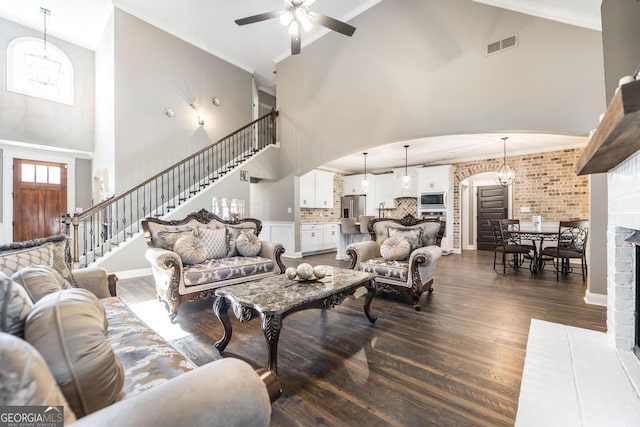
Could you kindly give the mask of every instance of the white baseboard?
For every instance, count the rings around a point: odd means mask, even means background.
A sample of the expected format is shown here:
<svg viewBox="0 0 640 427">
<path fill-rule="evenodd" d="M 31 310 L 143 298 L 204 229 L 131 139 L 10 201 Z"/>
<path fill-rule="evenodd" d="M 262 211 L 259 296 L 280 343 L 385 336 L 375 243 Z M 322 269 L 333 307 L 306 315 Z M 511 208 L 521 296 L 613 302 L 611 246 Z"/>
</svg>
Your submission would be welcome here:
<svg viewBox="0 0 640 427">
<path fill-rule="evenodd" d="M 127 279 L 148 276 L 152 274 L 151 268 L 143 268 L 143 269 L 120 271 L 115 273 L 119 280 L 120 279 Z"/>
<path fill-rule="evenodd" d="M 585 303 L 593 305 L 603 306 L 607 307 L 607 295 L 603 294 L 592 293 L 588 291 L 586 291 L 584 299 Z"/>
<path fill-rule="evenodd" d="M 281 256 L 284 258 L 302 258 L 302 253 L 300 252 L 294 252 L 288 253 L 290 252 L 286 252 Z"/>
</svg>

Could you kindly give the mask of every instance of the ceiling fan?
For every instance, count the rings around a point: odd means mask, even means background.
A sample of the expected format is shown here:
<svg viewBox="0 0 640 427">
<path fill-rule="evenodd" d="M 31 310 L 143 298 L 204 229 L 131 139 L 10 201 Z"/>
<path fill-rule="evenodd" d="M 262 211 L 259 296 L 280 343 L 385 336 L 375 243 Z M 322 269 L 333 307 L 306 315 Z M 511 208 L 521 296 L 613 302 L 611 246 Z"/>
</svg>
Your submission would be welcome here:
<svg viewBox="0 0 640 427">
<path fill-rule="evenodd" d="M 280 18 L 280 22 L 285 26 L 288 26 L 288 31 L 291 37 L 291 55 L 299 54 L 301 49 L 301 30 L 308 31 L 316 24 L 350 37 L 354 34 L 356 28 L 350 25 L 325 15 L 310 11 L 308 7 L 316 1 L 314 0 L 285 0 L 285 10 L 268 12 L 235 20 L 235 23 L 240 26 L 259 22 L 271 19 Z"/>
</svg>

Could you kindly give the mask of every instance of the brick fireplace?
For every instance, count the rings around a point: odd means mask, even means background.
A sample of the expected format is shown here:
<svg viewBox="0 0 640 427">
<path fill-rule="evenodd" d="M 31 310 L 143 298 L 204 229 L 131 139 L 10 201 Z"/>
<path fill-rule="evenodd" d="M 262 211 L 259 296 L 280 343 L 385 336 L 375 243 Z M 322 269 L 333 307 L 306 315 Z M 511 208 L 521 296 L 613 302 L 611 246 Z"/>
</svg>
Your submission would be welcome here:
<svg viewBox="0 0 640 427">
<path fill-rule="evenodd" d="M 636 341 L 635 337 L 636 301 L 636 250 L 635 245 L 627 240 L 636 230 L 640 230 L 640 150 L 610 171 L 608 179 L 608 210 L 607 251 L 608 255 L 607 266 L 607 325 L 608 333 L 614 338 L 616 348 L 623 350 L 632 350 Z"/>
</svg>

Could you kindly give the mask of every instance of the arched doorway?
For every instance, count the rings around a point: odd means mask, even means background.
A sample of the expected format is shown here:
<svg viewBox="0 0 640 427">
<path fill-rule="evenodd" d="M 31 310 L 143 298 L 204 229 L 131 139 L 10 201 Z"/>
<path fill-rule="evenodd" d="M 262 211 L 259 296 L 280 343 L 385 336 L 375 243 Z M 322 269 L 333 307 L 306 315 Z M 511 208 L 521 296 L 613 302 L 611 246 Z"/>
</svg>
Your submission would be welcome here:
<svg viewBox="0 0 640 427">
<path fill-rule="evenodd" d="M 511 185 L 504 193 L 501 187 L 497 185 L 497 175 L 495 171 L 481 172 L 469 176 L 461 180 L 459 186 L 458 197 L 460 220 L 460 234 L 459 247 L 463 250 L 492 249 L 491 241 L 492 237 L 486 223 L 486 218 L 493 218 L 497 215 L 501 217 L 511 217 L 513 213 L 513 194 Z"/>
</svg>

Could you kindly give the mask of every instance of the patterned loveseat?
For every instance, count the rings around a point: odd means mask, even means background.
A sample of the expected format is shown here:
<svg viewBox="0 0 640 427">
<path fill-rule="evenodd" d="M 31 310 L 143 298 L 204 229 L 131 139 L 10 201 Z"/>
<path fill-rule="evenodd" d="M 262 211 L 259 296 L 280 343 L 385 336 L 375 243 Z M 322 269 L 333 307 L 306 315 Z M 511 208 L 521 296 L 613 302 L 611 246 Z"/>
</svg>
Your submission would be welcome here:
<svg viewBox="0 0 640 427">
<path fill-rule="evenodd" d="M 185 219 L 168 221 L 152 218 L 141 221 L 148 248 L 145 255 L 151 266 L 159 298 L 167 303 L 171 320 L 175 319 L 180 304 L 185 301 L 212 297 L 217 288 L 283 273 L 286 268 L 280 259 L 285 250 L 282 244 L 257 240 L 262 227 L 260 220 L 248 218 L 238 222 L 227 221 L 203 209 L 189 215 Z"/>
<path fill-rule="evenodd" d="M 431 293 L 437 263 L 442 254 L 440 246 L 446 225 L 445 221 L 430 219 L 419 220 L 410 215 L 400 219 L 390 219 L 378 218 L 369 223 L 368 230 L 371 235 L 371 241 L 350 244 L 346 250 L 350 260 L 349 268 L 369 272 L 375 273 L 378 291 L 389 293 L 404 293 L 410 295 L 415 310 L 421 310 L 419 300 L 423 292 Z"/>
<path fill-rule="evenodd" d="M 267 426 L 270 420 L 271 402 L 279 396 L 279 384 L 274 374 L 265 370 L 256 371 L 245 362 L 231 358 L 220 360 L 198 367 L 146 325 L 117 297 L 110 294 L 106 271 L 99 269 L 70 270 L 63 259 L 67 244 L 65 236 L 56 237 L 0 246 L 0 394 L 0 407 L 40 406 L 42 414 L 67 424 L 92 426 L 113 425 Z"/>
</svg>

